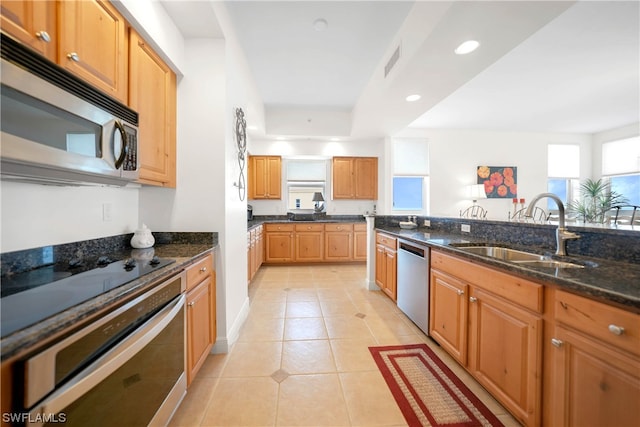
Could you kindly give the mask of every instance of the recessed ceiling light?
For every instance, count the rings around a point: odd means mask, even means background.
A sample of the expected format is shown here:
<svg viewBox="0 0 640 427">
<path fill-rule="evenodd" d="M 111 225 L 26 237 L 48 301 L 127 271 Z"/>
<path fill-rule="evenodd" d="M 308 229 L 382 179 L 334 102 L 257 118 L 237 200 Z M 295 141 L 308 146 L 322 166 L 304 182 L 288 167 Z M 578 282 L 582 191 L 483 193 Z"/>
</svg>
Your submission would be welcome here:
<svg viewBox="0 0 640 427">
<path fill-rule="evenodd" d="M 420 99 L 421 97 L 421 96 L 417 94 L 413 94 L 406 97 L 406 101 L 409 102 L 414 102 Z"/>
<path fill-rule="evenodd" d="M 316 31 L 325 31 L 328 27 L 328 23 L 325 19 L 321 18 L 318 19 L 317 19 L 313 22 L 313 26 Z"/>
<path fill-rule="evenodd" d="M 340 138 L 334 137 L 329 139 L 331 140 L 330 141 L 336 142 L 340 141 Z"/>
<path fill-rule="evenodd" d="M 456 54 L 461 55 L 467 54 L 472 52 L 478 48 L 479 46 L 479 42 L 475 40 L 468 40 L 459 45 L 454 51 Z"/>
</svg>

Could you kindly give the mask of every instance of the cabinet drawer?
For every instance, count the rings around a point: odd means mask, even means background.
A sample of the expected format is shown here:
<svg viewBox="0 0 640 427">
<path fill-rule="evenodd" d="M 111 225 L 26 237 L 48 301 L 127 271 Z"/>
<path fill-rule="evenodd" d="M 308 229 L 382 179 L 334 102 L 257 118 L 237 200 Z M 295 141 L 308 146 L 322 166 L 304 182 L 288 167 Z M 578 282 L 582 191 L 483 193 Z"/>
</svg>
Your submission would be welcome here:
<svg viewBox="0 0 640 427">
<path fill-rule="evenodd" d="M 211 276 L 213 269 L 213 255 L 208 255 L 201 259 L 187 269 L 187 291 L 193 288 L 202 281 L 206 278 Z"/>
<path fill-rule="evenodd" d="M 270 224 L 265 224 L 265 232 L 282 231 L 294 231 L 295 224 L 288 224 L 272 223 Z"/>
<path fill-rule="evenodd" d="M 395 250 L 397 249 L 397 239 L 388 235 L 381 233 L 377 232 L 379 233 L 376 233 L 376 243 L 384 246 L 390 249 Z"/>
<path fill-rule="evenodd" d="M 366 231 L 367 229 L 366 223 L 356 223 L 353 225 L 354 231 Z"/>
<path fill-rule="evenodd" d="M 343 223 L 334 223 L 332 224 L 325 224 L 324 226 L 324 230 L 330 232 L 352 231 L 353 229 L 353 224 Z"/>
<path fill-rule="evenodd" d="M 320 232 L 324 230 L 324 228 L 323 224 L 296 224 L 295 227 L 295 231 L 300 232 L 311 231 Z"/>
<path fill-rule="evenodd" d="M 640 315 L 636 314 L 592 300 L 562 291 L 556 291 L 554 308 L 556 321 L 561 322 L 599 339 L 640 356 Z"/>
<path fill-rule="evenodd" d="M 517 276 L 506 273 L 468 261 L 431 250 L 431 268 L 446 272 L 506 299 L 523 307 L 539 313 L 543 312 L 543 302 L 544 286 Z"/>
</svg>

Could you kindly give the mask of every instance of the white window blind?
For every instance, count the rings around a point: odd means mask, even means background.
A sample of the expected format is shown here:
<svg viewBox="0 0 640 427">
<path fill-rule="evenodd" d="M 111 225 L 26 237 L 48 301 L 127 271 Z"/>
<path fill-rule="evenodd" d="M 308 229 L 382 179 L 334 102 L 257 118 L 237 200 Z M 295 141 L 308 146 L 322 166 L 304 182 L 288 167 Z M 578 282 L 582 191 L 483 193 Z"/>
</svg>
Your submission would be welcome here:
<svg viewBox="0 0 640 427">
<path fill-rule="evenodd" d="M 580 145 L 564 144 L 548 144 L 548 178 L 580 178 Z"/>
<path fill-rule="evenodd" d="M 299 160 L 291 159 L 287 161 L 287 181 L 326 181 L 326 160 Z"/>
<path fill-rule="evenodd" d="M 611 175 L 631 173 L 635 173 L 640 172 L 640 136 L 636 137 L 620 140 L 603 143 L 602 148 L 602 175 Z"/>
<path fill-rule="evenodd" d="M 429 161 L 428 142 L 423 139 L 393 139 L 393 162 L 394 168 L 393 175 L 416 176 L 425 176 L 429 174 Z"/>
</svg>

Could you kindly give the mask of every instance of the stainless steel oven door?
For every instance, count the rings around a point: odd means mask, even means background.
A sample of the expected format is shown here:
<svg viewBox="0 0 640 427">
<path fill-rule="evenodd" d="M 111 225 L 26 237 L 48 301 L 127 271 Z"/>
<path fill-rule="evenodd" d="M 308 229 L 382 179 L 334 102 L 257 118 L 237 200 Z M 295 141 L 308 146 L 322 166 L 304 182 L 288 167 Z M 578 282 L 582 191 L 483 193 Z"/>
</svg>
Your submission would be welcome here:
<svg viewBox="0 0 640 427">
<path fill-rule="evenodd" d="M 134 426 L 165 425 L 186 392 L 186 376 L 184 370 L 185 308 L 185 295 L 180 295 L 155 315 L 106 353 L 71 379 L 30 411 L 27 426 L 55 425 L 76 426 Z"/>
</svg>

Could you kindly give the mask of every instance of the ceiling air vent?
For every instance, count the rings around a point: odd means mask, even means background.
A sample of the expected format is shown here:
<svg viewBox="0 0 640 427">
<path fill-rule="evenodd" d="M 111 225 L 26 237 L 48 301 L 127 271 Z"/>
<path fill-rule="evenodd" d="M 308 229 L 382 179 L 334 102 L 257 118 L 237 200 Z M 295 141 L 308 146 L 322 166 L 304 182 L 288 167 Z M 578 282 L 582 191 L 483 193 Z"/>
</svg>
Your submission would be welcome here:
<svg viewBox="0 0 640 427">
<path fill-rule="evenodd" d="M 394 52 L 385 66 L 384 71 L 384 77 L 386 78 L 399 59 L 400 57 L 400 45 L 398 45 Z"/>
</svg>

